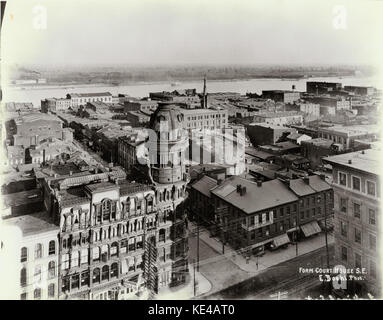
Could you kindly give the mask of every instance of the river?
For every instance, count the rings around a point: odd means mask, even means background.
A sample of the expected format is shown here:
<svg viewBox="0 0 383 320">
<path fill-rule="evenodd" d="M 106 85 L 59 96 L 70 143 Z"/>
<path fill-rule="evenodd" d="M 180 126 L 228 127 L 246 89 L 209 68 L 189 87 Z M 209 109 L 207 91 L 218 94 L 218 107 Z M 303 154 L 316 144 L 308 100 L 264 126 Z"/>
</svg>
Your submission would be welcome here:
<svg viewBox="0 0 383 320">
<path fill-rule="evenodd" d="M 56 86 L 43 85 L 37 86 L 10 86 L 3 91 L 3 102 L 32 102 L 35 107 L 40 107 L 40 103 L 41 99 L 56 97 L 61 98 L 65 97 L 67 93 L 78 93 L 109 92 L 115 95 L 122 93 L 135 97 L 143 97 L 148 96 L 150 92 L 163 91 L 172 91 L 178 89 L 195 88 L 201 93 L 203 86 L 203 80 L 195 81 L 180 82 L 177 86 L 172 86 L 170 82 L 143 83 L 139 83 L 128 85 L 115 86 L 105 85 L 82 85 L 74 86 L 70 85 Z M 207 92 L 237 92 L 243 94 L 247 92 L 255 92 L 259 94 L 264 90 L 278 89 L 283 90 L 291 90 L 294 84 L 297 91 L 306 91 L 306 81 L 317 81 L 340 82 L 344 85 L 374 86 L 379 88 L 378 78 L 374 77 L 354 77 L 322 77 L 299 79 L 269 79 L 261 78 L 245 80 L 208 80 L 207 85 Z"/>
</svg>

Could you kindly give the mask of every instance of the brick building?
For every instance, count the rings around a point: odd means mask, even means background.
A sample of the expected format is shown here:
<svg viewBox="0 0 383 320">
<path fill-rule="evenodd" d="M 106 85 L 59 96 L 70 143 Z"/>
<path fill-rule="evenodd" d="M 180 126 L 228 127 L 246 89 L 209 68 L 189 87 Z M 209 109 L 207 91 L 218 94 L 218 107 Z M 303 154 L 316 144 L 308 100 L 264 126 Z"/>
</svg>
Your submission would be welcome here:
<svg viewBox="0 0 383 320">
<path fill-rule="evenodd" d="M 352 280 L 347 282 L 347 291 L 351 294 L 355 293 L 361 295 L 367 292 L 379 297 L 381 296 L 381 278 L 379 270 L 381 270 L 381 257 L 379 246 L 381 241 L 380 220 L 380 200 L 381 196 L 380 175 L 380 167 L 381 151 L 370 149 L 361 151 L 332 156 L 324 158 L 325 162 L 331 164 L 333 168 L 334 208 L 335 216 L 335 262 L 348 268 L 365 268 L 364 281 Z"/>
</svg>

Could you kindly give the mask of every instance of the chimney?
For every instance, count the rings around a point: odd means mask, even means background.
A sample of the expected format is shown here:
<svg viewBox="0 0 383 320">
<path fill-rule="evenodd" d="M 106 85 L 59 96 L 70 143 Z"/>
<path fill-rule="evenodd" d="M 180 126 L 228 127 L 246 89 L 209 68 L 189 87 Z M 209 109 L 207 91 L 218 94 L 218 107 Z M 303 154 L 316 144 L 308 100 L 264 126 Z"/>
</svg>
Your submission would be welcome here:
<svg viewBox="0 0 383 320">
<path fill-rule="evenodd" d="M 320 178 L 324 181 L 325 181 L 325 174 L 320 174 Z"/>
<path fill-rule="evenodd" d="M 240 195 L 240 196 L 244 196 L 242 195 L 246 194 L 246 188 L 244 185 L 242 188 L 241 186 Z"/>
<path fill-rule="evenodd" d="M 223 180 L 221 179 L 217 179 L 217 185 L 220 185 L 221 184 Z"/>
<path fill-rule="evenodd" d="M 73 175 L 73 171 L 71 170 L 70 169 L 69 175 L 72 176 Z"/>
<path fill-rule="evenodd" d="M 242 185 L 238 184 L 236 190 L 239 194 L 241 191 L 241 186 Z"/>
<path fill-rule="evenodd" d="M 352 164 L 352 160 L 350 158 L 348 161 L 348 164 Z"/>
<path fill-rule="evenodd" d="M 303 180 L 305 183 L 306 184 L 308 185 L 309 183 L 309 177 L 304 177 Z"/>
</svg>

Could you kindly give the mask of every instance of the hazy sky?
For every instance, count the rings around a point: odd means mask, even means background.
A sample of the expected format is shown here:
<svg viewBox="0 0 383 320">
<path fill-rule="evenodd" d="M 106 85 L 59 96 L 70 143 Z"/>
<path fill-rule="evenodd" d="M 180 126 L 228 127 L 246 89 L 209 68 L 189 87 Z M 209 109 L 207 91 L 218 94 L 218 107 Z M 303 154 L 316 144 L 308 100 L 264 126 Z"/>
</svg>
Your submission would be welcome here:
<svg viewBox="0 0 383 320">
<path fill-rule="evenodd" d="M 297 64 L 334 63 L 355 64 L 359 63 L 374 64 L 383 57 L 383 1 L 368 0 L 364 1 L 281 0 L 135 0 L 15 0 L 8 1 L 3 25 L 2 48 L 2 58 L 4 63 L 61 65 L 66 64 L 110 64 L 227 63 L 265 64 L 272 63 L 282 64 L 293 63 Z M 44 31 L 33 28 L 33 8 L 39 3 L 47 8 L 47 27 Z M 343 5 L 346 10 L 346 29 L 336 29 L 333 22 L 336 14 L 332 11 L 336 5 Z"/>
</svg>

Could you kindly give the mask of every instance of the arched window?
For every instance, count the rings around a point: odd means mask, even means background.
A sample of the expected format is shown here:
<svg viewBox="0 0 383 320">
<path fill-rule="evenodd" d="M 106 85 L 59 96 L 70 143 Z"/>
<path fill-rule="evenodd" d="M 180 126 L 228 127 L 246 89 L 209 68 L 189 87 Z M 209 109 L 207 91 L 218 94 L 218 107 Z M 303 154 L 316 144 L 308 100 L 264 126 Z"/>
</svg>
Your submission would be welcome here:
<svg viewBox="0 0 383 320">
<path fill-rule="evenodd" d="M 100 270 L 99 268 L 95 268 L 93 271 L 93 283 L 99 283 L 100 281 Z"/>
<path fill-rule="evenodd" d="M 51 255 L 55 255 L 56 248 L 55 244 L 56 244 L 54 240 L 51 240 L 49 243 L 49 253 L 47 254 Z"/>
<path fill-rule="evenodd" d="M 38 243 L 37 245 L 36 243 L 35 250 L 35 259 L 38 259 L 42 257 L 42 244 Z"/>
<path fill-rule="evenodd" d="M 41 299 L 41 290 L 40 288 L 36 288 L 34 291 L 34 299 L 39 300 Z"/>
<path fill-rule="evenodd" d="M 48 279 L 51 279 L 55 277 L 55 261 L 50 261 L 48 265 Z"/>
<path fill-rule="evenodd" d="M 56 284 L 53 283 L 49 284 L 48 289 L 48 298 L 54 298 L 55 296 L 55 285 Z"/>
<path fill-rule="evenodd" d="M 110 266 L 107 265 L 103 266 L 102 271 L 102 280 L 108 280 L 109 278 L 109 267 Z"/>
<path fill-rule="evenodd" d="M 119 243 L 115 242 L 113 243 L 112 243 L 110 252 L 111 256 L 111 257 L 119 255 L 118 254 L 118 244 Z"/>
<path fill-rule="evenodd" d="M 22 247 L 24 248 L 21 248 L 21 262 L 26 262 L 28 257 L 27 258 L 28 250 L 26 247 Z"/>
<path fill-rule="evenodd" d="M 113 263 L 111 266 L 111 278 L 118 277 L 118 263 Z"/>
<path fill-rule="evenodd" d="M 37 282 L 41 281 L 42 278 L 41 267 L 40 265 L 36 265 L 35 268 L 34 276 L 35 280 L 33 281 Z"/>
<path fill-rule="evenodd" d="M 20 285 L 23 287 L 27 285 L 27 272 L 26 268 L 22 268 L 20 272 Z"/>
<path fill-rule="evenodd" d="M 109 200 L 103 200 L 102 205 L 102 216 L 103 220 L 110 220 L 111 210 L 112 210 L 111 201 Z"/>
</svg>

